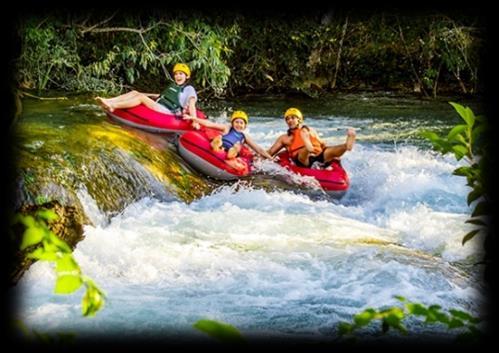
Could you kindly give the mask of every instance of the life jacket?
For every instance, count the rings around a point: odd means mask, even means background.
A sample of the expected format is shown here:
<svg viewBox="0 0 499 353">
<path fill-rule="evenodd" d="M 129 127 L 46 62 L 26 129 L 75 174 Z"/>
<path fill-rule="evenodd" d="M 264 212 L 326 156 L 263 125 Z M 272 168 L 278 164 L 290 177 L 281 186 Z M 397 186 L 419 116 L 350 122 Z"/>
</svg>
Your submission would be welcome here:
<svg viewBox="0 0 499 353">
<path fill-rule="evenodd" d="M 157 102 L 161 104 L 173 112 L 180 112 L 183 108 L 180 103 L 179 99 L 182 92 L 186 85 L 179 86 L 172 81 L 167 87 L 161 94 Z"/>
<path fill-rule="evenodd" d="M 292 137 L 292 141 L 290 145 L 286 147 L 291 158 L 295 158 L 300 150 L 306 146 L 301 136 L 301 132 L 303 128 L 309 129 L 305 125 L 300 128 L 296 128 L 288 132 Z M 310 140 L 314 148 L 313 153 L 320 154 L 323 149 L 318 139 L 310 133 Z"/>
<path fill-rule="evenodd" d="M 227 150 L 233 146 L 235 144 L 239 142 L 242 146 L 245 140 L 245 137 L 243 133 L 236 131 L 232 126 L 230 130 L 227 134 L 226 134 L 222 136 L 222 143 L 223 147 Z"/>
</svg>

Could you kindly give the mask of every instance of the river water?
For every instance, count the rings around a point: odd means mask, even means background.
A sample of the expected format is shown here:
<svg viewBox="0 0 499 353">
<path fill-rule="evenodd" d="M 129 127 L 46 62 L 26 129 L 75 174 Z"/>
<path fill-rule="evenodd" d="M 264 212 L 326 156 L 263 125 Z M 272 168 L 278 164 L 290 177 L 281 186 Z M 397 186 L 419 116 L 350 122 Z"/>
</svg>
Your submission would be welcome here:
<svg viewBox="0 0 499 353">
<path fill-rule="evenodd" d="M 400 295 L 412 301 L 464 310 L 478 316 L 486 300 L 486 288 L 480 281 L 479 268 L 468 266 L 479 258 L 483 239 L 480 235 L 465 245 L 461 245 L 462 238 L 472 227 L 464 222 L 471 212 L 465 200 L 469 191 L 464 178 L 452 175 L 453 170 L 465 163 L 449 155 L 442 156 L 431 151 L 429 144 L 417 136 L 420 130 L 446 131 L 460 120 L 452 107 L 444 102 L 429 102 L 398 97 L 355 95 L 320 102 L 274 99 L 258 99 L 224 102 L 223 107 L 246 110 L 251 116 L 249 132 L 257 143 L 267 148 L 286 128 L 281 113 L 289 106 L 301 107 L 308 125 L 317 129 L 324 140 L 330 144 L 343 143 L 347 127 L 355 127 L 358 139 L 352 151 L 344 155 L 342 163 L 351 180 L 351 188 L 341 200 L 332 200 L 299 187 L 265 188 L 260 186 L 283 175 L 283 171 L 270 162 L 258 163 L 258 176 L 233 183 L 222 183 L 212 192 L 189 203 L 145 197 L 129 205 L 118 215 L 107 217 L 83 188 L 78 196 L 93 224 L 85 226 L 84 237 L 73 253 L 84 274 L 92 278 L 107 295 L 105 307 L 93 318 L 81 317 L 82 290 L 72 295 L 53 294 L 54 272 L 48 263 L 36 262 L 11 292 L 17 298 L 16 315 L 28 328 L 47 333 L 72 332 L 79 339 L 104 337 L 158 338 L 181 342 L 195 338 L 210 341 L 206 335 L 191 326 L 200 319 L 211 319 L 234 325 L 248 339 L 319 341 L 331 341 L 337 338 L 339 321 L 351 322 L 353 315 L 369 307 L 378 308 L 400 304 L 393 296 Z M 450 341 L 455 337 L 438 325 L 424 326 L 416 319 L 406 323 L 412 337 L 436 337 Z M 90 100 L 73 104 L 88 107 L 93 117 L 104 120 L 105 116 Z M 209 112 L 214 120 L 223 122 L 227 113 L 216 107 Z M 376 337 L 379 327 L 370 326 L 361 333 L 367 337 Z M 309 181 L 296 178 L 295 182 L 305 184 Z"/>
</svg>

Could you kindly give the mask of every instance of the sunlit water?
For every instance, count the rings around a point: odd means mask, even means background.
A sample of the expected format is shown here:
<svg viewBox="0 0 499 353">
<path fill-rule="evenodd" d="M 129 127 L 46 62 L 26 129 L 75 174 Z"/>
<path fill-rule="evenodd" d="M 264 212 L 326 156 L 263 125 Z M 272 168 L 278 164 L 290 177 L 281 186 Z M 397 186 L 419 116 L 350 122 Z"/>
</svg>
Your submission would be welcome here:
<svg viewBox="0 0 499 353">
<path fill-rule="evenodd" d="M 422 128 L 452 127 L 453 122 L 407 118 L 377 119 L 330 115 L 307 119 L 306 123 L 320 131 L 322 138 L 331 144 L 343 143 L 347 126 L 356 128 L 358 140 L 353 150 L 344 156 L 342 162 L 351 179 L 351 188 L 343 199 L 336 201 L 287 190 L 266 191 L 247 180 L 224 185 L 211 194 L 189 204 L 145 198 L 131 205 L 108 222 L 85 190 L 80 190 L 80 198 L 95 226 L 85 227 L 85 239 L 78 244 L 74 254 L 84 273 L 93 279 L 107 294 L 105 308 L 92 319 L 81 317 L 82 290 L 72 295 L 53 295 L 54 271 L 48 263 L 39 262 L 33 265 L 13 291 L 18 300 L 18 317 L 30 328 L 44 332 L 75 332 L 79 338 L 113 335 L 142 338 L 159 336 L 179 341 L 188 336 L 204 339 L 207 335 L 191 327 L 199 319 L 212 319 L 235 325 L 245 337 L 330 341 L 337 338 L 339 321 L 350 322 L 354 314 L 366 308 L 399 305 L 393 295 L 401 295 L 412 301 L 468 311 L 477 315 L 485 300 L 485 289 L 472 273 L 458 265 L 478 256 L 483 238 L 478 236 L 462 247 L 462 238 L 472 227 L 464 223 L 470 211 L 466 203 L 467 188 L 464 178 L 452 175 L 453 170 L 463 164 L 452 157 L 435 154 L 415 134 Z M 256 142 L 267 148 L 285 129 L 284 121 L 273 116 L 251 117 L 250 132 Z M 409 322 L 416 335 L 425 333 L 447 336 L 445 327 L 430 328 Z M 258 164 L 259 174 L 276 173 L 276 167 L 269 162 Z"/>
</svg>

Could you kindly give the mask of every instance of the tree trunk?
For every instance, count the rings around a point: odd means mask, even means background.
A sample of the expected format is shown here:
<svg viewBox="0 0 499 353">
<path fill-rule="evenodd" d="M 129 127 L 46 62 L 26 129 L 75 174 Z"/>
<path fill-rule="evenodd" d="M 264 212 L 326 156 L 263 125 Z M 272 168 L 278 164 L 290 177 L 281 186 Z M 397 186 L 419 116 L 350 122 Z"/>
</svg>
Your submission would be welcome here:
<svg viewBox="0 0 499 353">
<path fill-rule="evenodd" d="M 347 29 L 348 23 L 348 15 L 345 19 L 345 22 L 343 26 L 342 32 L 342 36 L 340 40 L 337 58 L 335 67 L 335 71 L 331 87 L 334 90 L 336 86 L 337 77 L 339 70 L 341 60 L 342 48 Z"/>
</svg>

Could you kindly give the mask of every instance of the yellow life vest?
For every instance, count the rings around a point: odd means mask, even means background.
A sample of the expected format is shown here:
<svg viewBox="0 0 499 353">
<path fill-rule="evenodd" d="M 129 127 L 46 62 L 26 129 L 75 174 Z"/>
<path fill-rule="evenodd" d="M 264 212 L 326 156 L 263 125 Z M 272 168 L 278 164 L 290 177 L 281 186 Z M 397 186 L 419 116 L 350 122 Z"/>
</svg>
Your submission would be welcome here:
<svg viewBox="0 0 499 353">
<path fill-rule="evenodd" d="M 292 136 L 292 140 L 291 144 L 287 148 L 288 152 L 291 158 L 295 158 L 299 151 L 301 149 L 305 147 L 305 144 L 302 138 L 301 134 L 301 130 L 305 127 L 308 131 L 308 128 L 304 126 L 303 127 L 295 129 L 291 131 Z M 314 135 L 310 134 L 310 140 L 314 148 L 313 153 L 317 155 L 321 153 L 323 149 L 318 139 Z"/>
</svg>

